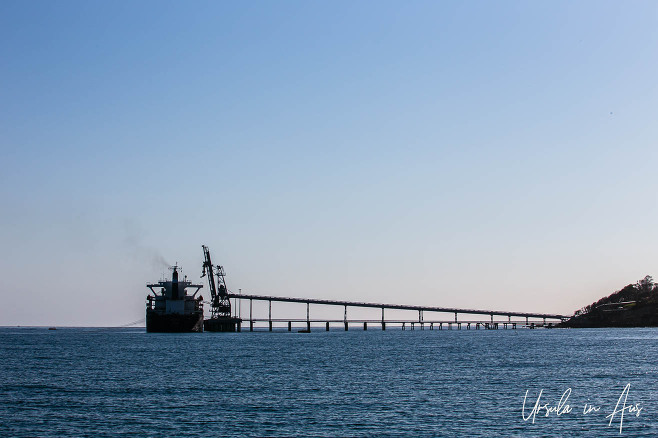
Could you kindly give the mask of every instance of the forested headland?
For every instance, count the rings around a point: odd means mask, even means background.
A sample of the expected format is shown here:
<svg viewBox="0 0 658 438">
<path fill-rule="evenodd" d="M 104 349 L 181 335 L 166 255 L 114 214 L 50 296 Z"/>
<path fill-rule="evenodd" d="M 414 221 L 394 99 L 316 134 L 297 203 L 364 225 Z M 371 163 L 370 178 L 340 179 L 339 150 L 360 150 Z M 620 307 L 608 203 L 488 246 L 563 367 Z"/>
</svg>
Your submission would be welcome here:
<svg viewBox="0 0 658 438">
<path fill-rule="evenodd" d="M 573 317 L 562 323 L 560 327 L 584 328 L 589 327 L 643 327 L 658 326 L 658 287 L 651 276 L 647 276 L 633 284 L 628 285 L 606 297 L 599 300 L 576 311 Z"/>
</svg>

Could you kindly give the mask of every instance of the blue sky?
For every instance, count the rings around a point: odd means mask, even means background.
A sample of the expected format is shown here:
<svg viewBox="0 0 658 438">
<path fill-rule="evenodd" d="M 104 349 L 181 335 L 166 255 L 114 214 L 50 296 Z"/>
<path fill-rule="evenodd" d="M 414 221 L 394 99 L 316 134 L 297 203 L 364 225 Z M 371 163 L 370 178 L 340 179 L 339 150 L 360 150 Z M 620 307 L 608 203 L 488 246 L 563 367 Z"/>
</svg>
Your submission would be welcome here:
<svg viewBox="0 0 658 438">
<path fill-rule="evenodd" d="M 229 288 L 265 294 L 566 313 L 656 271 L 658 244 L 656 196 L 658 37 L 656 2 L 369 2 L 26 2 L 4 1 L 0 7 L 0 157 L 4 168 L 0 176 L 1 324 L 116 325 L 143 318 L 144 283 L 157 279 L 166 269 L 157 260 L 178 261 L 192 279 L 200 275 L 203 243 L 227 269 Z"/>
</svg>

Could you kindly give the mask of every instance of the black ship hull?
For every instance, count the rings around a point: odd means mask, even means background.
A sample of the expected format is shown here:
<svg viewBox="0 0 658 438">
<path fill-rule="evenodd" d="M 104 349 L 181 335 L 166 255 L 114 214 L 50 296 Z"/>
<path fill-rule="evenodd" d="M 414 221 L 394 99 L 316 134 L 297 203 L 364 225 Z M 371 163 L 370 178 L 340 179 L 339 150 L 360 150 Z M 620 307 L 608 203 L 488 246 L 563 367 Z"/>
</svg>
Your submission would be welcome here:
<svg viewBox="0 0 658 438">
<path fill-rule="evenodd" d="M 203 332 L 203 313 L 201 312 L 188 314 L 164 314 L 153 311 L 147 311 L 146 318 L 146 332 L 167 332 L 171 333 L 176 332 Z"/>
</svg>

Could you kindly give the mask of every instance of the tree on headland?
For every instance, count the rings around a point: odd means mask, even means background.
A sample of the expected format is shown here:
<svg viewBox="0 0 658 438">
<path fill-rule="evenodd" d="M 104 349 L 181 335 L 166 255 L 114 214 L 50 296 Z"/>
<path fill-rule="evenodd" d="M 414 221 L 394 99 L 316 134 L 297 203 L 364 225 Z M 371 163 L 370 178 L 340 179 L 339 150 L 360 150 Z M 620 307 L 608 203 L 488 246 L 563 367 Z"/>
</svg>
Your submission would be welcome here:
<svg viewBox="0 0 658 438">
<path fill-rule="evenodd" d="M 636 288 L 641 292 L 647 292 L 652 291 L 655 287 L 654 281 L 652 277 L 648 275 L 643 278 L 636 283 Z"/>
</svg>

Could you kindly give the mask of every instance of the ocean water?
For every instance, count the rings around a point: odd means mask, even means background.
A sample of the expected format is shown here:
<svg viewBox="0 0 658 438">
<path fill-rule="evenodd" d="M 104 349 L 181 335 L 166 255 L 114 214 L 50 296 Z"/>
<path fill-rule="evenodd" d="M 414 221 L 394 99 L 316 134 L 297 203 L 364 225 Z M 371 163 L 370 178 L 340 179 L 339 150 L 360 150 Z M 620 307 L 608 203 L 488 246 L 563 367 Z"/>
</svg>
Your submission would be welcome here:
<svg viewBox="0 0 658 438">
<path fill-rule="evenodd" d="M 0 436 L 16 437 L 111 436 L 213 437 L 264 436 L 354 436 L 461 437 L 604 436 L 658 437 L 658 329 L 534 330 L 420 330 L 316 331 L 309 334 L 281 332 L 174 334 L 148 334 L 142 329 L 84 329 L 4 328 L 0 330 Z M 541 408 L 532 422 L 532 411 L 541 389 L 540 405 L 556 406 L 563 394 L 572 412 L 566 412 L 563 403 L 560 416 Z M 597 407 L 601 410 L 583 414 L 584 403 Z M 625 400 L 619 399 L 628 384 Z M 618 411 L 608 425 L 616 405 Z M 641 408 L 638 415 L 629 408 Z"/>
</svg>

